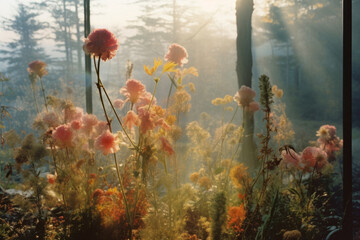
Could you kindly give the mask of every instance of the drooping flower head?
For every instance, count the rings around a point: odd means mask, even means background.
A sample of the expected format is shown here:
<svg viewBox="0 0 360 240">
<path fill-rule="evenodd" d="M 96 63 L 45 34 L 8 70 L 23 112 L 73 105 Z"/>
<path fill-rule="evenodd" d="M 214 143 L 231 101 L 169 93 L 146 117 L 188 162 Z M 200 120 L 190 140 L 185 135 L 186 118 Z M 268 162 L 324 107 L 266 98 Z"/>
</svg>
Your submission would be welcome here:
<svg viewBox="0 0 360 240">
<path fill-rule="evenodd" d="M 319 148 L 315 147 L 306 147 L 302 153 L 301 158 L 301 163 L 304 170 L 304 171 L 311 172 L 314 168 L 319 171 L 320 170 L 328 163 L 327 156 L 326 152 Z"/>
<path fill-rule="evenodd" d="M 254 97 L 256 96 L 256 92 L 250 88 L 246 86 L 243 85 L 235 95 L 234 97 L 234 101 L 238 103 L 239 106 L 245 107 L 249 106 L 250 103 L 254 101 Z"/>
<path fill-rule="evenodd" d="M 119 146 L 117 136 L 113 134 L 108 130 L 105 130 L 95 141 L 95 148 L 100 150 L 103 151 L 103 154 L 106 155 L 110 153 L 114 153 L 118 151 L 119 150 Z"/>
<path fill-rule="evenodd" d="M 52 134 L 52 136 L 56 143 L 58 145 L 61 147 L 68 147 L 72 146 L 73 143 L 72 142 L 74 136 L 70 126 L 66 124 L 57 127 Z"/>
<path fill-rule="evenodd" d="M 120 93 L 127 97 L 126 101 L 130 101 L 133 105 L 134 104 L 140 99 L 141 95 L 145 93 L 145 86 L 139 81 L 135 79 L 128 79 L 126 82 L 126 86 L 125 86 L 120 89 Z"/>
<path fill-rule="evenodd" d="M 124 125 L 128 127 L 130 129 L 134 126 L 132 125 L 139 126 L 141 122 L 138 116 L 134 111 L 130 110 L 123 119 L 123 121 Z"/>
<path fill-rule="evenodd" d="M 84 42 L 83 49 L 86 54 L 89 54 L 98 57 L 102 56 L 101 57 L 102 61 L 107 61 L 108 59 L 112 59 L 116 54 L 116 52 L 119 46 L 118 40 L 117 39 L 113 33 L 106 29 L 95 29 L 89 34 L 87 38 L 84 39 Z"/>
<path fill-rule="evenodd" d="M 29 63 L 27 71 L 30 73 L 28 74 L 34 74 L 41 78 L 42 77 L 48 74 L 48 71 L 44 68 L 48 65 L 46 63 L 38 60 L 37 60 Z"/>
<path fill-rule="evenodd" d="M 171 62 L 173 62 L 180 66 L 182 66 L 188 62 L 188 54 L 185 48 L 178 44 L 174 43 L 169 46 L 168 51 L 164 57 L 165 60 Z"/>
</svg>

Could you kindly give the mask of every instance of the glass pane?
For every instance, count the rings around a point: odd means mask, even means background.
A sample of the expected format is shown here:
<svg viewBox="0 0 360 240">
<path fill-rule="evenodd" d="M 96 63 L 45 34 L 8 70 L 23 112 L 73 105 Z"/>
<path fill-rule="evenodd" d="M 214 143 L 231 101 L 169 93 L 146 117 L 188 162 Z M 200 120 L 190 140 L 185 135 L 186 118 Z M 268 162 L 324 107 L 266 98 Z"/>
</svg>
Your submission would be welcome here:
<svg viewBox="0 0 360 240">
<path fill-rule="evenodd" d="M 84 2 L 79 0 L 43 1 L 28 0 L 2 4 L 1 14 L 4 18 L 1 43 L 2 61 L 0 67 L 2 84 L 1 97 L 1 179 L 4 196 L 0 201 L 7 206 L 19 205 L 17 218 L 11 213 L 1 218 L 17 227 L 2 224 L 4 236 L 20 237 L 26 232 L 39 238 L 60 239 L 77 239 L 86 237 L 96 239 L 290 239 L 335 239 L 340 232 L 343 215 L 342 202 L 342 2 L 326 0 L 255 0 L 221 1 L 217 0 L 149 1 L 90 1 L 91 34 L 84 39 Z M 85 112 L 85 52 L 91 61 L 93 115 Z M 356 154 L 357 124 L 355 118 L 353 134 Z M 20 216 L 25 216 L 26 224 L 14 225 Z M 358 57 L 354 51 L 355 70 Z"/>
</svg>

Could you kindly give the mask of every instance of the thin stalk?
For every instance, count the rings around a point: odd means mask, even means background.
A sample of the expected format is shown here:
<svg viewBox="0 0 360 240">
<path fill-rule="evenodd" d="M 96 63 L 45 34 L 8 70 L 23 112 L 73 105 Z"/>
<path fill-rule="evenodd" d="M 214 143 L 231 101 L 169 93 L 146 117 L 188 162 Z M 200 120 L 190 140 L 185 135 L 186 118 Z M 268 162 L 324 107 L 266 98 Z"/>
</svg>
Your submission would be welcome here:
<svg viewBox="0 0 360 240">
<path fill-rule="evenodd" d="M 102 106 L 109 128 L 109 129 L 112 134 L 111 122 L 106 111 L 106 110 L 103 99 L 101 88 L 104 89 L 100 79 L 100 62 L 101 56 L 99 56 L 98 63 L 97 67 L 96 64 L 95 55 L 94 57 L 94 64 L 97 76 L 97 79 L 98 81 L 96 85 L 98 89 L 99 93 L 99 95 Z M 124 200 L 126 210 L 126 214 L 129 221 L 130 227 L 131 225 L 131 217 L 129 212 L 129 208 L 126 197 L 123 183 L 121 178 L 118 164 L 116 156 L 116 153 L 113 154 L 116 168 L 117 175 L 119 182 L 120 186 L 120 190 Z M 132 235 L 132 230 L 130 230 L 130 235 Z"/>
<path fill-rule="evenodd" d="M 47 112 L 48 110 L 48 108 L 46 99 L 45 90 L 43 84 L 42 79 L 40 76 L 40 80 L 42 91 L 43 96 L 44 100 L 44 104 L 46 109 Z"/>
<path fill-rule="evenodd" d="M 36 99 L 34 86 L 35 85 L 31 84 L 32 92 L 33 92 L 33 96 L 36 108 L 38 114 L 40 112 L 39 109 L 38 104 Z"/>
</svg>

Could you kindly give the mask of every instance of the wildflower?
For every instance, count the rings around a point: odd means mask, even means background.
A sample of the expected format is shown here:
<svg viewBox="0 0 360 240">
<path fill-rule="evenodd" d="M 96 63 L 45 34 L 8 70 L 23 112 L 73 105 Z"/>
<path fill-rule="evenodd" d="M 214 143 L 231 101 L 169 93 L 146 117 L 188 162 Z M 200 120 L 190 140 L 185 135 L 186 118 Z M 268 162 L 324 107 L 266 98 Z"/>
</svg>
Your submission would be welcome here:
<svg viewBox="0 0 360 240">
<path fill-rule="evenodd" d="M 83 109 L 78 107 L 76 107 L 70 106 L 72 107 L 67 107 L 64 109 L 64 113 L 65 121 L 68 122 L 75 120 L 80 120 L 83 116 Z"/>
<path fill-rule="evenodd" d="M 194 183 L 197 183 L 198 179 L 199 181 L 200 175 L 198 172 L 195 172 L 191 174 L 190 177 L 190 181 Z"/>
<path fill-rule="evenodd" d="M 248 178 L 247 167 L 243 166 L 245 165 L 241 163 L 241 164 L 238 165 L 232 168 L 230 172 L 230 176 L 233 183 L 237 188 L 241 189 L 242 187 L 242 183 Z"/>
<path fill-rule="evenodd" d="M 188 82 L 188 85 L 190 92 L 195 92 L 196 89 L 194 83 L 190 82 L 189 84 Z"/>
<path fill-rule="evenodd" d="M 168 61 L 173 62 L 179 65 L 180 66 L 182 66 L 188 62 L 188 54 L 185 48 L 178 44 L 174 43 L 169 46 L 168 51 L 164 57 L 165 60 Z"/>
<path fill-rule="evenodd" d="M 155 124 L 153 119 L 150 113 L 150 112 L 145 109 L 141 108 L 143 109 L 139 109 L 139 117 L 141 120 L 140 129 L 141 133 L 145 134 L 146 132 L 155 128 Z"/>
<path fill-rule="evenodd" d="M 130 129 L 134 126 L 132 125 L 139 126 L 141 122 L 138 116 L 134 111 L 130 110 L 131 111 L 128 111 L 126 115 L 123 119 L 123 124 L 129 128 Z"/>
<path fill-rule="evenodd" d="M 37 60 L 29 63 L 27 71 L 30 73 L 28 74 L 34 74 L 41 78 L 42 77 L 48 74 L 48 71 L 44 68 L 48 65 L 46 63 L 38 60 Z"/>
<path fill-rule="evenodd" d="M 115 107 L 121 110 L 124 106 L 125 102 L 124 100 L 120 99 L 116 99 L 113 103 L 114 107 Z"/>
<path fill-rule="evenodd" d="M 326 152 L 319 148 L 315 147 L 306 147 L 302 153 L 301 158 L 301 163 L 304 171 L 310 172 L 314 168 L 319 171 L 320 170 L 328 163 L 327 158 L 327 156 Z"/>
<path fill-rule="evenodd" d="M 105 130 L 95 141 L 95 148 L 96 148 L 103 151 L 103 154 L 106 155 L 110 153 L 114 153 L 118 151 L 119 150 L 119 146 L 118 141 L 116 138 L 116 135 L 112 134 L 109 130 Z"/>
<path fill-rule="evenodd" d="M 283 91 L 282 89 L 278 89 L 277 85 L 274 85 L 272 88 L 272 92 L 277 98 L 281 98 L 283 95 Z"/>
<path fill-rule="evenodd" d="M 228 211 L 228 217 L 229 215 L 227 227 L 229 228 L 231 227 L 235 232 L 237 234 L 241 233 L 243 230 L 241 227 L 242 224 L 246 217 L 246 211 L 243 204 L 242 203 L 239 207 L 233 206 L 235 207 L 230 207 Z"/>
<path fill-rule="evenodd" d="M 49 127 L 53 127 L 53 128 L 57 127 L 60 123 L 59 117 L 58 117 L 56 113 L 52 112 L 47 112 L 46 114 L 45 112 L 42 118 L 45 124 Z"/>
<path fill-rule="evenodd" d="M 47 174 L 47 176 L 46 176 L 48 181 L 50 184 L 54 184 L 56 179 L 56 175 L 51 174 Z"/>
<path fill-rule="evenodd" d="M 68 147 L 72 146 L 73 134 L 73 133 L 70 126 L 68 125 L 61 125 L 57 127 L 52 134 L 52 136 L 56 143 L 60 146 L 64 147 Z"/>
<path fill-rule="evenodd" d="M 294 150 L 291 149 L 288 151 L 283 150 L 281 154 L 282 154 L 282 159 L 281 164 L 288 168 L 295 168 L 299 167 L 300 159 L 301 161 L 301 156 L 294 151 Z"/>
<path fill-rule="evenodd" d="M 126 82 L 126 86 L 121 88 L 119 92 L 128 98 L 124 101 L 129 101 L 133 104 L 134 104 L 140 99 L 141 95 L 145 93 L 145 87 L 140 81 L 133 79 L 128 79 Z"/>
<path fill-rule="evenodd" d="M 190 111 L 191 105 L 190 100 L 191 102 L 191 95 L 184 89 L 179 89 L 181 90 L 177 90 L 174 95 L 172 101 L 173 101 L 173 105 L 171 107 L 171 111 L 176 113 L 181 112 L 185 113 Z"/>
<path fill-rule="evenodd" d="M 92 198 L 95 199 L 96 199 L 104 195 L 105 194 L 104 190 L 100 189 L 96 189 L 92 194 Z"/>
<path fill-rule="evenodd" d="M 95 180 L 96 182 L 97 176 L 95 173 L 91 173 L 89 174 L 89 178 L 88 182 L 90 185 L 94 184 Z"/>
<path fill-rule="evenodd" d="M 168 140 L 164 137 L 160 137 L 161 145 L 161 149 L 167 153 L 168 155 L 169 156 L 174 154 L 175 153 L 173 149 Z"/>
<path fill-rule="evenodd" d="M 254 101 L 250 103 L 249 106 L 245 107 L 245 110 L 251 112 L 255 112 L 259 110 L 260 108 L 259 104 L 257 104 L 259 103 Z"/>
<path fill-rule="evenodd" d="M 87 114 L 83 116 L 82 120 L 83 124 L 83 128 L 82 129 L 85 133 L 89 135 L 94 131 L 94 127 L 98 124 L 98 120 L 96 116 L 92 114 Z"/>
<path fill-rule="evenodd" d="M 198 182 L 200 187 L 201 187 L 207 190 L 210 189 L 211 185 L 210 179 L 208 177 L 204 176 L 200 178 Z"/>
<path fill-rule="evenodd" d="M 77 130 L 81 129 L 82 125 L 82 122 L 79 120 L 75 120 L 71 122 L 70 125 L 72 129 Z"/>
<path fill-rule="evenodd" d="M 140 100 L 137 105 L 137 109 L 138 108 L 149 105 L 151 101 L 151 99 L 153 99 L 152 101 L 152 105 L 155 105 L 157 103 L 156 96 L 152 97 L 152 93 L 148 92 L 143 93 L 140 97 Z"/>
<path fill-rule="evenodd" d="M 100 58 L 104 61 L 108 61 L 106 60 L 111 59 L 116 55 L 116 52 L 119 46 L 118 41 L 114 35 L 113 33 L 106 29 L 95 29 L 89 34 L 87 38 L 84 39 L 84 42 L 83 49 L 86 54 L 89 54 L 98 57 L 102 57 Z"/>
<path fill-rule="evenodd" d="M 238 105 L 244 107 L 249 106 L 250 103 L 254 101 L 254 98 L 256 95 L 255 91 L 248 87 L 243 85 L 235 95 L 234 97 L 234 101 L 238 103 Z"/>
</svg>

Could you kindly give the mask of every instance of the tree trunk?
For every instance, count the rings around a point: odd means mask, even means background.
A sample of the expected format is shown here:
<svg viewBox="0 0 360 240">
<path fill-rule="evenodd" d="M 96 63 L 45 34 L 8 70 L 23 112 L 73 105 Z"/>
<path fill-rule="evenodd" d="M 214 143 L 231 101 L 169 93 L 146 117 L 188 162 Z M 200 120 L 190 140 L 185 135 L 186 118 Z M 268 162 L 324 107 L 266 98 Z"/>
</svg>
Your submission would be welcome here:
<svg viewBox="0 0 360 240">
<path fill-rule="evenodd" d="M 251 87 L 252 73 L 252 55 L 251 40 L 252 30 L 251 26 L 253 9 L 253 0 L 236 0 L 236 11 L 237 33 L 236 48 L 237 46 L 237 60 L 236 69 L 238 80 L 239 89 L 243 85 Z M 242 144 L 240 155 L 240 161 L 245 163 L 250 169 L 254 169 L 258 164 L 256 148 L 256 145 L 253 139 L 254 131 L 254 118 L 253 113 L 247 111 L 243 111 L 244 134 Z"/>
</svg>

